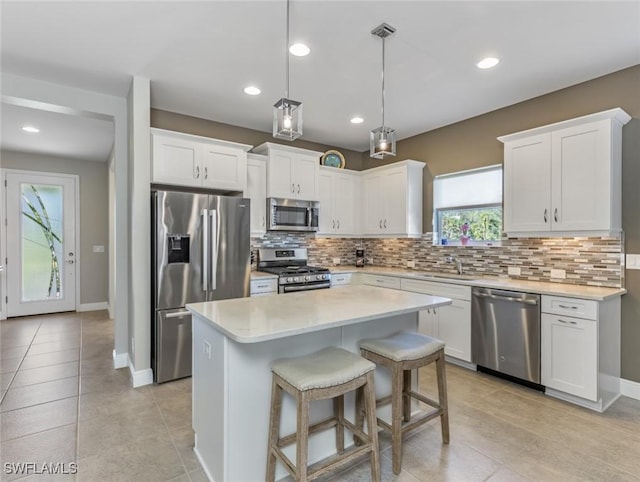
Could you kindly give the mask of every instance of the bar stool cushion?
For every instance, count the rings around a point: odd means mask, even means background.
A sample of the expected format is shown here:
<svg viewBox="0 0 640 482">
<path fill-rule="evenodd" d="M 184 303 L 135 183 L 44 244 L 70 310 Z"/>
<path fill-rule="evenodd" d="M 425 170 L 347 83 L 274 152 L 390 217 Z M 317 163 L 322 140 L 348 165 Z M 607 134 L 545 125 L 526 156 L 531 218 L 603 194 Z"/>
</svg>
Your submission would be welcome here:
<svg viewBox="0 0 640 482">
<path fill-rule="evenodd" d="M 297 389 L 302 391 L 319 388 L 326 388 L 343 384 L 361 376 L 370 371 L 375 369 L 375 364 L 356 354 L 340 348 L 330 347 L 306 356 L 277 360 L 272 363 L 272 371 Z"/>
<path fill-rule="evenodd" d="M 364 349 L 395 361 L 403 361 L 419 359 L 433 354 L 445 347 L 445 343 L 437 339 L 419 333 L 408 331 L 401 331 L 385 338 L 377 339 L 366 339 L 359 342 L 360 349 Z"/>
</svg>

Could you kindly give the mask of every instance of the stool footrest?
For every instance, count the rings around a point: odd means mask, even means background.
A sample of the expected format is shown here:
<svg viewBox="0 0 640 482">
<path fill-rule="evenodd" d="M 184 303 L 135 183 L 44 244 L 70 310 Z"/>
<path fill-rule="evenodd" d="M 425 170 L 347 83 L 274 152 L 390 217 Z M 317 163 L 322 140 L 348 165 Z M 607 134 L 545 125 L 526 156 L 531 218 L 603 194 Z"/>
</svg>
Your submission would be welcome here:
<svg viewBox="0 0 640 482">
<path fill-rule="evenodd" d="M 309 435 L 335 427 L 337 424 L 337 419 L 331 417 L 315 424 L 309 427 Z M 278 440 L 278 447 L 284 447 L 291 444 L 296 442 L 297 438 L 297 433 L 295 432 L 283 437 Z"/>
<path fill-rule="evenodd" d="M 424 403 L 433 407 L 434 408 L 439 409 L 440 407 L 439 403 L 429 398 L 424 396 L 421 394 L 411 391 L 408 393 L 414 398 Z"/>
</svg>

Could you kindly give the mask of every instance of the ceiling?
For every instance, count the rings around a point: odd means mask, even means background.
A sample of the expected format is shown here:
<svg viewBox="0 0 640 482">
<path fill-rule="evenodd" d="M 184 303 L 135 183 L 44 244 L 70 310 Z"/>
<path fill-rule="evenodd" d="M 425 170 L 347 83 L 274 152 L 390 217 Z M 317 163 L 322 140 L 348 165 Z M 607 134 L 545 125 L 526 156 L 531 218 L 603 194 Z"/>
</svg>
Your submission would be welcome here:
<svg viewBox="0 0 640 482">
<path fill-rule="evenodd" d="M 398 29 L 386 42 L 386 124 L 396 129 L 402 139 L 622 69 L 640 63 L 640 1 L 329 1 L 291 0 L 291 42 L 302 41 L 311 47 L 310 56 L 290 59 L 291 98 L 304 103 L 304 139 L 360 151 L 368 150 L 368 132 L 381 124 L 381 41 L 369 31 L 384 21 Z M 151 79 L 151 107 L 269 132 L 271 128 L 272 103 L 285 95 L 285 1 L 226 1 L 28 2 L 1 1 L 1 71 L 118 96 L 126 96 L 133 75 Z M 9 132 L 24 111 L 4 108 L 2 115 L 2 142 L 18 146 L 19 138 Z M 500 57 L 500 64 L 491 70 L 478 70 L 474 64 L 486 56 Z M 241 90 L 250 84 L 260 87 L 262 94 L 251 98 Z M 359 126 L 348 122 L 355 114 L 365 119 Z"/>
</svg>

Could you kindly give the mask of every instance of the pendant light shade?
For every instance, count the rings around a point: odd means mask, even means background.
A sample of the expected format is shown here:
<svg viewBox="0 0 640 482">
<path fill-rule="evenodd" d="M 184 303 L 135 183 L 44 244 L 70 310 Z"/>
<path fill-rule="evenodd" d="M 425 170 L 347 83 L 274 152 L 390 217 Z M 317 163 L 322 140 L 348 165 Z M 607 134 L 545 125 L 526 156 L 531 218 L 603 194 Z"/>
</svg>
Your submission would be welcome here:
<svg viewBox="0 0 640 482">
<path fill-rule="evenodd" d="M 286 21 L 286 44 L 285 48 L 286 64 L 286 83 L 285 96 L 275 103 L 273 109 L 273 137 L 290 141 L 292 141 L 300 137 L 303 132 L 302 128 L 303 124 L 302 113 L 302 103 L 294 100 L 289 99 L 289 52 L 290 4 L 289 0 L 287 0 Z"/>
<path fill-rule="evenodd" d="M 385 125 L 384 109 L 385 93 L 385 39 L 396 31 L 396 29 L 385 23 L 383 23 L 371 31 L 372 34 L 382 39 L 382 100 L 381 104 L 382 122 L 382 126 L 372 130 L 370 133 L 370 157 L 381 159 L 387 157 L 396 155 L 396 130 Z"/>
</svg>

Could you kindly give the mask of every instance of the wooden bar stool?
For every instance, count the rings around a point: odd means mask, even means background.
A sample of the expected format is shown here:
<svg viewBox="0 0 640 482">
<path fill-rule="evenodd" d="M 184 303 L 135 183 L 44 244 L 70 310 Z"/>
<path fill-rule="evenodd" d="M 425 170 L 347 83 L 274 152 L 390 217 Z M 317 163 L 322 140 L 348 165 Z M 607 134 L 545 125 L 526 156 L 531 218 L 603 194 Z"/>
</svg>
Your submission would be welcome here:
<svg viewBox="0 0 640 482">
<path fill-rule="evenodd" d="M 392 464 L 394 474 L 399 474 L 401 469 L 403 435 L 436 417 L 440 417 L 443 443 L 449 443 L 449 429 L 444 350 L 445 344 L 441 341 L 415 332 L 403 331 L 381 339 L 368 339 L 360 341 L 361 356 L 391 370 L 392 394 L 377 401 L 377 407 L 392 403 L 392 416 L 391 425 L 377 417 L 378 425 L 392 434 Z M 411 377 L 412 371 L 436 361 L 439 402 L 437 402 L 413 391 L 411 387 Z M 411 419 L 411 397 L 435 408 L 412 419 Z M 363 425 L 362 406 L 357 406 L 357 425 L 360 429 Z"/>
<path fill-rule="evenodd" d="M 296 481 L 309 481 L 340 467 L 361 456 L 370 455 L 372 481 L 380 482 L 380 468 L 375 409 L 374 371 L 375 365 L 354 353 L 338 348 L 328 348 L 304 357 L 276 360 L 271 367 L 273 374 L 266 481 L 273 482 L 275 478 L 276 460 L 280 461 Z M 314 465 L 313 469 L 309 472 L 308 461 L 308 438 L 310 434 L 336 427 L 336 454 Z M 368 434 L 344 417 L 344 394 L 355 390 L 359 399 L 364 398 L 364 411 L 361 403 L 360 412 L 367 412 Z M 295 433 L 283 437 L 279 436 L 283 389 L 297 401 L 297 429 Z M 334 415 L 309 427 L 309 410 L 310 402 L 325 399 L 333 399 Z M 344 449 L 344 428 L 348 429 L 361 441 L 360 445 Z M 283 452 L 281 448 L 296 442 L 296 465 Z"/>
</svg>

